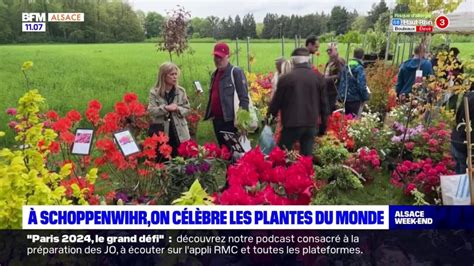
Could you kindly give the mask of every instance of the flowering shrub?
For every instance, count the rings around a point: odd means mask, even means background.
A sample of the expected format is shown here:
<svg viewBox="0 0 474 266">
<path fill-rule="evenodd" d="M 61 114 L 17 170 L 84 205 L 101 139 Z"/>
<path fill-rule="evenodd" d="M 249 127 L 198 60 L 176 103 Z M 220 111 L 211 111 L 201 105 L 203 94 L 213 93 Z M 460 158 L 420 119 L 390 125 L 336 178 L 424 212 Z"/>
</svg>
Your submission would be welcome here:
<svg viewBox="0 0 474 266">
<path fill-rule="evenodd" d="M 167 201 L 171 201 L 180 195 L 181 192 L 190 189 L 191 185 L 196 181 L 203 185 L 204 189 L 210 193 L 216 192 L 218 188 L 217 179 L 218 176 L 224 176 L 227 164 L 231 156 L 230 152 L 226 146 L 219 147 L 214 143 L 207 143 L 201 146 L 192 140 L 181 143 L 178 149 L 179 157 L 174 158 L 166 163 L 166 174 L 170 179 L 169 186 L 167 189 Z"/>
<path fill-rule="evenodd" d="M 14 112 L 11 108 L 10 114 L 15 115 L 19 122 L 15 127 L 17 131 L 16 141 L 21 143 L 21 149 L 13 151 L 4 147 L 0 152 L 0 228 L 20 228 L 22 220 L 21 218 L 23 205 L 56 205 L 54 204 L 66 205 L 71 203 L 70 197 L 68 197 L 66 188 L 60 184 L 71 174 L 71 164 L 64 164 L 60 169 L 53 171 L 47 168 L 44 162 L 44 158 L 50 151 L 41 147 L 51 145 L 55 140 L 57 136 L 53 130 L 46 128 L 39 118 L 40 111 L 44 106 L 45 99 L 39 94 L 37 90 L 31 90 L 21 97 L 18 103 L 18 107 Z M 80 193 L 77 193 L 76 197 L 81 198 Z M 4 132 L 0 132 L 0 136 L 4 136 Z M 81 205 L 88 202 L 80 201 Z M 38 145 L 41 141 L 44 145 Z"/>
<path fill-rule="evenodd" d="M 393 173 L 390 181 L 395 187 L 402 188 L 406 195 L 412 195 L 412 191 L 415 189 L 424 193 L 427 198 L 427 201 L 435 204 L 440 202 L 439 188 L 440 184 L 440 175 L 449 175 L 455 173 L 451 169 L 453 168 L 454 164 L 453 160 L 449 157 L 445 157 L 441 161 L 437 163 L 430 159 L 420 160 L 416 162 L 408 161 L 409 160 L 404 161 L 398 165 Z"/>
<path fill-rule="evenodd" d="M 379 156 L 377 150 L 373 149 L 369 149 L 364 147 L 364 148 L 359 149 L 357 153 L 351 155 L 349 159 L 346 162 L 346 164 L 364 177 L 368 181 L 374 180 L 374 173 L 380 171 L 381 167 L 381 161 Z"/>
<path fill-rule="evenodd" d="M 355 147 L 355 143 L 353 138 L 349 134 L 348 129 L 349 125 L 352 121 L 352 115 L 344 115 L 339 112 L 335 112 L 328 118 L 327 129 L 327 133 L 335 137 L 344 144 L 345 147 L 350 150 Z"/>
<path fill-rule="evenodd" d="M 126 93 L 121 101 L 114 104 L 114 110 L 105 114 L 102 119 L 100 112 L 102 105 L 98 100 L 91 100 L 88 105 L 83 118 L 77 110 L 68 111 L 64 117 L 60 117 L 55 111 L 51 110 L 44 114 L 46 121 L 59 136 L 59 140 L 48 147 L 53 154 L 47 158 L 51 162 L 58 161 L 64 163 L 58 158 L 66 158 L 73 166 L 75 176 L 85 175 L 90 167 L 100 167 L 103 173 L 114 178 L 105 180 L 108 185 L 108 190 L 115 188 L 131 197 L 131 200 L 139 198 L 159 197 L 164 193 L 163 188 L 167 179 L 158 178 L 164 165 L 158 161 L 163 158 L 170 158 L 171 148 L 167 143 L 169 138 L 162 133 L 147 138 L 146 133 L 148 126 L 146 110 L 144 104 L 140 103 L 136 94 L 132 93 Z M 74 133 L 79 124 L 83 125 L 89 123 L 91 128 L 96 129 L 94 151 L 88 156 L 78 156 L 71 153 L 71 147 L 75 139 Z M 139 153 L 126 157 L 121 152 L 113 139 L 113 133 L 123 129 L 130 130 L 141 149 Z M 87 182 L 76 182 L 78 186 L 87 187 Z M 107 195 L 111 195 L 112 191 L 108 191 Z"/>
<path fill-rule="evenodd" d="M 258 74 L 250 73 L 246 72 L 246 76 L 249 87 L 249 94 L 253 104 L 259 111 L 261 117 L 265 117 L 267 112 L 268 105 L 270 101 L 270 99 L 272 88 L 272 83 L 273 73 L 263 74 Z"/>
<path fill-rule="evenodd" d="M 382 154 L 389 154 L 391 151 L 393 145 L 390 139 L 393 134 L 392 131 L 383 125 L 378 114 L 369 112 L 364 112 L 359 120 L 352 120 L 348 128 L 348 133 L 350 137 L 354 139 L 354 148 L 357 149 L 365 147 L 378 150 Z"/>
<path fill-rule="evenodd" d="M 266 160 L 259 148 L 255 148 L 244 155 L 236 164 L 229 167 L 227 175 L 229 187 L 220 194 L 216 195 L 215 200 L 215 204 L 230 205 L 257 205 L 261 204 L 282 205 L 305 205 L 309 204 L 315 185 L 312 179 L 314 173 L 311 157 L 301 157 L 294 162 L 287 162 L 287 154 L 279 148 L 275 148 Z"/>
<path fill-rule="evenodd" d="M 395 90 L 393 88 L 397 81 L 397 77 L 398 69 L 394 66 L 389 65 L 382 61 L 378 61 L 366 70 L 367 86 L 371 89 L 371 94 L 370 99 L 368 104 L 371 110 L 372 110 L 376 113 L 381 114 L 383 118 L 385 113 L 391 111 L 395 107 L 397 103 Z"/>
</svg>

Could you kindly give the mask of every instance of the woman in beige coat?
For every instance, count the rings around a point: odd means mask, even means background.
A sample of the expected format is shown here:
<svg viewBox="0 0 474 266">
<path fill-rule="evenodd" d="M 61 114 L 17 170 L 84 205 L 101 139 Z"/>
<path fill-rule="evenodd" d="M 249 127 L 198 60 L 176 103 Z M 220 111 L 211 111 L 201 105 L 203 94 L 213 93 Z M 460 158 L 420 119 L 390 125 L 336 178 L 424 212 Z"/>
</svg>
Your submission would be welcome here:
<svg viewBox="0 0 474 266">
<path fill-rule="evenodd" d="M 187 124 L 186 117 L 190 109 L 190 105 L 184 88 L 178 86 L 178 81 L 180 70 L 175 64 L 167 62 L 160 66 L 156 85 L 150 90 L 149 99 L 148 110 L 151 120 L 151 124 L 149 130 L 149 135 L 158 134 L 159 131 L 164 131 L 169 137 L 169 145 L 173 148 L 172 155 L 173 157 L 177 155 L 177 149 L 181 143 L 190 139 L 189 129 Z"/>
</svg>

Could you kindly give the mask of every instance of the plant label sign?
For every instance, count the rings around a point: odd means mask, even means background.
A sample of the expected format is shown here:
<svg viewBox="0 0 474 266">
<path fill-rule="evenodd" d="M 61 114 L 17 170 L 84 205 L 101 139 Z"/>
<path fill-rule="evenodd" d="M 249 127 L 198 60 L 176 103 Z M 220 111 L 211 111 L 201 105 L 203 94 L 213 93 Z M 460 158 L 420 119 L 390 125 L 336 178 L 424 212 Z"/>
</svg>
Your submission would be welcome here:
<svg viewBox="0 0 474 266">
<path fill-rule="evenodd" d="M 114 133 L 114 138 L 120 149 L 123 155 L 126 157 L 133 154 L 140 152 L 140 150 L 133 137 L 130 131 L 128 130 L 124 130 Z"/>
<path fill-rule="evenodd" d="M 203 89 L 201 84 L 200 81 L 194 81 L 194 85 L 196 89 L 197 92 L 199 93 L 203 93 Z"/>
<path fill-rule="evenodd" d="M 89 155 L 91 151 L 94 134 L 94 130 L 92 129 L 84 129 L 78 128 L 75 133 L 75 138 L 72 146 L 72 150 L 71 152 L 72 154 L 81 155 Z"/>
</svg>

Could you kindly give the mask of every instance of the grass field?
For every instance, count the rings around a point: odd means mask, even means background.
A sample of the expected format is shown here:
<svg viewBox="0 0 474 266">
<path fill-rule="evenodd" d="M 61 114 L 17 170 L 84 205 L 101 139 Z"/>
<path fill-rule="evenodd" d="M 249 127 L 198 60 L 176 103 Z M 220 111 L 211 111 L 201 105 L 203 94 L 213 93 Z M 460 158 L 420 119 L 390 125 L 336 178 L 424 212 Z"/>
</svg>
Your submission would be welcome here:
<svg viewBox="0 0 474 266">
<path fill-rule="evenodd" d="M 9 146 L 12 141 L 12 134 L 8 132 L 7 125 L 8 118 L 5 113 L 6 108 L 16 106 L 17 99 L 27 91 L 26 83 L 20 68 L 24 61 L 30 60 L 34 61 L 34 67 L 28 73 L 32 88 L 37 88 L 46 99 L 50 108 L 57 110 L 63 115 L 66 110 L 77 109 L 82 112 L 90 99 L 97 99 L 103 103 L 105 112 L 111 110 L 114 102 L 118 101 L 125 92 L 136 92 L 142 102 L 147 102 L 148 92 L 155 82 L 158 67 L 162 62 L 170 60 L 168 54 L 164 52 L 158 52 L 154 44 L 148 43 L 138 43 L 136 44 L 85 44 L 81 45 L 71 44 L 17 45 L 0 46 L 0 94 L 2 98 L 0 105 L 0 130 L 7 131 L 7 137 L 0 139 L 0 144 Z M 180 67 L 182 71 L 181 84 L 186 88 L 191 96 L 193 89 L 191 85 L 193 80 L 200 80 L 203 86 L 207 89 L 210 79 L 209 75 L 214 69 L 211 53 L 213 43 L 191 43 L 193 54 L 187 53 L 174 60 Z M 252 65 L 252 72 L 266 72 L 274 70 L 274 60 L 281 55 L 281 43 L 255 43 L 250 45 L 250 53 L 255 57 L 255 61 Z M 200 142 L 213 139 L 213 133 L 208 123 L 201 123 L 198 135 Z M 451 44 L 461 49 L 461 58 L 467 58 L 474 54 L 474 49 L 470 43 Z M 245 43 L 240 43 L 239 64 L 247 71 L 246 50 Z M 321 57 L 313 59 L 315 65 L 324 64 L 327 60 L 327 56 L 324 52 L 327 46 L 323 44 L 321 48 Z M 294 47 L 294 43 L 288 42 L 285 46 L 285 56 L 289 55 Z M 341 45 L 340 50 L 341 56 L 345 57 L 345 46 Z M 232 62 L 236 64 L 236 56 L 232 56 Z M 203 95 L 201 101 L 205 102 L 207 96 Z M 230 48 L 235 51 L 235 42 Z"/>
</svg>

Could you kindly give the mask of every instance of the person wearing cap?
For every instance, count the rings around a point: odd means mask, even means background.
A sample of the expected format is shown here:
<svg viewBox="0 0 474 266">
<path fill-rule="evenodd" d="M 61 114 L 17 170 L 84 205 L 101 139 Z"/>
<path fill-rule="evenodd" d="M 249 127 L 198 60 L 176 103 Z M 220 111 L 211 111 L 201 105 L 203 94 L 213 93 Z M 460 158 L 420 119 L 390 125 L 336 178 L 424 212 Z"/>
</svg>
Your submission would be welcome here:
<svg viewBox="0 0 474 266">
<path fill-rule="evenodd" d="M 216 70 L 212 73 L 211 78 L 209 98 L 204 119 L 205 120 L 212 119 L 214 131 L 219 145 L 227 145 L 222 134 L 219 132 L 223 131 L 237 133 L 237 129 L 235 126 L 235 115 L 236 111 L 234 105 L 234 93 L 236 92 L 238 97 L 239 103 L 238 107 L 247 110 L 249 109 L 249 101 L 246 78 L 244 72 L 238 67 L 233 66 L 229 61 L 230 53 L 229 46 L 223 42 L 219 42 L 214 47 L 213 53 Z"/>
<path fill-rule="evenodd" d="M 287 74 L 280 77 L 277 85 L 277 89 L 269 107 L 268 113 L 276 117 L 279 111 L 281 114 L 281 121 L 283 127 L 278 145 L 284 149 L 291 150 L 295 142 L 298 141 L 300 145 L 300 153 L 305 156 L 310 156 L 313 151 L 314 139 L 319 130 L 317 123 L 319 116 L 324 120 L 328 117 L 329 112 L 326 93 L 324 77 L 320 74 L 313 72 L 308 62 L 310 54 L 307 48 L 296 48 L 292 54 L 293 70 Z"/>
<path fill-rule="evenodd" d="M 324 76 L 326 81 L 326 87 L 328 91 L 329 110 L 332 112 L 336 110 L 336 106 L 338 91 L 339 76 L 343 69 L 345 65 L 345 60 L 338 55 L 337 47 L 335 43 L 331 43 L 326 51 L 328 53 L 329 59 L 325 66 Z"/>
</svg>

